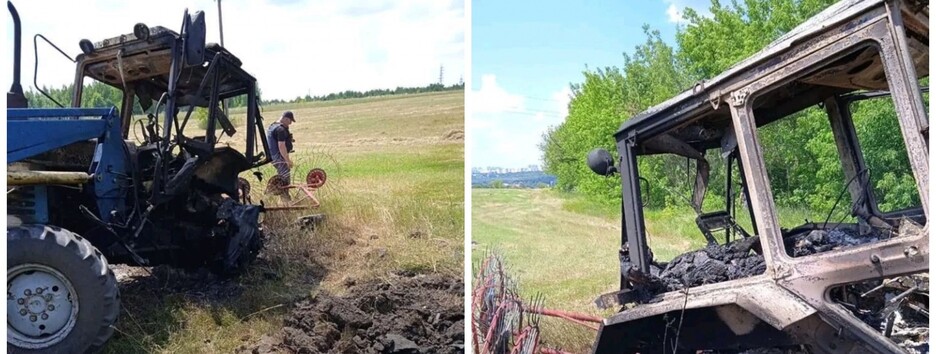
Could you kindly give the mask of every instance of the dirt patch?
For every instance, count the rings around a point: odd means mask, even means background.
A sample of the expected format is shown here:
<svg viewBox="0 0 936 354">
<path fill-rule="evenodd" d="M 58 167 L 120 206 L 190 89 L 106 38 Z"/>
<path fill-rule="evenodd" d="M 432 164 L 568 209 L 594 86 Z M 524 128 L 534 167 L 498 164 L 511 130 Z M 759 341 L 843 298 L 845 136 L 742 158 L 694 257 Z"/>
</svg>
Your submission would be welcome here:
<svg viewBox="0 0 936 354">
<path fill-rule="evenodd" d="M 460 140 L 458 141 L 464 140 L 464 131 L 459 129 L 449 131 L 446 135 L 445 133 L 444 138 L 447 140 Z"/>
<path fill-rule="evenodd" d="M 363 283 L 349 287 L 348 295 L 338 296 L 326 293 L 319 293 L 311 298 L 297 303 L 284 320 L 284 328 L 271 336 L 264 336 L 258 344 L 240 349 L 238 353 L 458 353 L 464 352 L 463 281 L 438 275 L 409 275 L 396 276 L 387 281 L 380 280 Z"/>
<path fill-rule="evenodd" d="M 151 297 L 154 292 L 164 296 L 170 294 L 180 294 L 191 300 L 212 303 L 239 298 L 245 291 L 247 286 L 236 278 L 227 279 L 221 278 L 203 268 L 193 271 L 189 271 L 164 265 L 152 267 L 142 267 L 119 264 L 110 266 L 114 272 L 122 295 Z"/>
</svg>

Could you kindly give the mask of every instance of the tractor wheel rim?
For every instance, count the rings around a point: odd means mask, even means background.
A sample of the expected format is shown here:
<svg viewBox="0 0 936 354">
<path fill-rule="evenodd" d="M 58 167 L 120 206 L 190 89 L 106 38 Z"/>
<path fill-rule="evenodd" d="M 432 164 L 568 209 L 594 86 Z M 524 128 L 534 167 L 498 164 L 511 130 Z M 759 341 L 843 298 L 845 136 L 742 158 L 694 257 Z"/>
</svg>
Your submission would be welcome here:
<svg viewBox="0 0 936 354">
<path fill-rule="evenodd" d="M 52 346 L 64 339 L 75 326 L 79 308 L 77 293 L 66 277 L 56 270 L 46 265 L 29 263 L 16 266 L 8 270 L 8 295 L 7 300 L 8 342 L 18 347 L 30 349 L 40 349 Z"/>
</svg>

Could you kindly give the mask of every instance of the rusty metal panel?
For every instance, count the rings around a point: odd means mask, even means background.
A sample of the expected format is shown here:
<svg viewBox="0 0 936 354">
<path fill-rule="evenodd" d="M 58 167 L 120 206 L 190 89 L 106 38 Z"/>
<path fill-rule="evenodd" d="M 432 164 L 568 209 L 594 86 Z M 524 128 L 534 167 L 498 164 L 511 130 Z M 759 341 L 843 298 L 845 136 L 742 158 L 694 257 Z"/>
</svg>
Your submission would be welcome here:
<svg viewBox="0 0 936 354">
<path fill-rule="evenodd" d="M 882 0 L 844 0 L 833 5 L 779 38 L 762 50 L 728 69 L 715 77 L 705 81 L 702 91 L 694 88 L 685 91 L 670 99 L 648 109 L 623 123 L 618 133 L 642 120 L 649 119 L 669 108 L 680 105 L 688 99 L 706 97 L 717 90 L 706 89 L 721 85 L 759 64 L 766 61 L 777 62 L 779 54 L 817 35 L 828 31 L 828 27 L 837 25 L 864 12 L 879 6 L 885 1 Z M 722 96 L 719 92 L 715 97 Z"/>
</svg>

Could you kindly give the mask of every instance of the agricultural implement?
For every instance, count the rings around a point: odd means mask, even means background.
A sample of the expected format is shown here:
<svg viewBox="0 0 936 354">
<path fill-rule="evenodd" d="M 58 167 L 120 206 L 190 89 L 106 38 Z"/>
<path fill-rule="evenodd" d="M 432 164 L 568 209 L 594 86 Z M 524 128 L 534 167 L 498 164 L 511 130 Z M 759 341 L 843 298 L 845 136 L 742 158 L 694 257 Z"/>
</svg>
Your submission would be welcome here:
<svg viewBox="0 0 936 354">
<path fill-rule="evenodd" d="M 784 353 L 889 353 L 928 352 L 928 118 L 919 79 L 928 78 L 928 1 L 843 0 L 820 13 L 729 70 L 625 121 L 615 134 L 617 158 L 604 149 L 593 149 L 587 156 L 588 167 L 599 176 L 620 176 L 622 211 L 619 291 L 599 296 L 596 305 L 620 310 L 599 322 L 592 353 Z M 826 112 L 822 119 L 836 145 L 844 181 L 842 205 L 851 221 L 807 222 L 795 228 L 781 228 L 758 129 L 816 105 Z M 709 243 L 704 249 L 685 253 L 668 262 L 655 259 L 647 239 L 643 201 L 650 196 L 641 186 L 638 159 L 654 155 L 696 161 L 690 204 L 696 213 L 699 230 Z M 892 120 L 899 134 L 878 139 L 902 139 L 917 200 L 907 208 L 885 211 L 874 189 L 852 115 L 857 102 L 892 102 L 896 114 L 876 118 Z M 497 309 L 486 304 L 494 298 L 501 304 L 517 300 L 517 296 L 499 295 L 497 276 L 476 282 L 475 309 L 478 330 L 492 336 L 475 336 L 477 346 L 494 353 L 545 351 L 519 342 L 519 329 L 489 331 L 487 326 L 518 318 L 511 305 L 503 305 L 501 322 L 492 321 Z M 711 166 L 725 168 L 725 209 L 702 212 Z M 534 314 L 537 306 L 514 306 Z M 750 218 L 749 228 L 742 227 L 741 218 Z"/>
<path fill-rule="evenodd" d="M 203 12 L 185 13 L 180 31 L 137 24 L 130 33 L 94 43 L 85 39 L 79 43 L 82 53 L 72 60 L 77 66 L 69 108 L 42 92 L 61 108 L 30 108 L 20 85 L 20 19 L 12 3 L 7 3 L 14 22 L 14 76 L 7 102 L 8 217 L 7 256 L 8 301 L 7 326 L 9 352 L 84 352 L 100 348 L 111 336 L 120 311 L 117 283 L 108 263 L 205 267 L 224 277 L 242 273 L 263 247 L 263 230 L 259 223 L 261 206 L 238 201 L 238 174 L 268 164 L 268 150 L 258 101 L 256 80 L 241 67 L 241 61 L 221 45 L 205 43 L 205 21 Z M 232 137 L 238 130 L 222 109 L 225 99 L 246 96 L 246 122 L 239 137 L 246 139 L 246 152 L 217 144 L 220 133 Z M 97 81 L 122 97 L 119 108 L 81 108 L 86 79 Z M 186 136 L 185 129 L 196 106 L 209 110 L 207 127 L 196 136 Z M 147 112 L 146 118 L 134 121 L 134 106 Z M 143 134 L 141 141 L 127 140 L 131 129 Z"/>
<path fill-rule="evenodd" d="M 307 172 L 305 178 L 298 183 L 293 183 L 282 176 L 278 175 L 274 175 L 268 179 L 266 191 L 267 195 L 278 196 L 285 196 L 286 205 L 282 206 L 265 207 L 265 211 L 316 209 L 321 205 L 315 194 L 316 191 L 324 186 L 327 179 L 327 175 L 324 169 L 318 168 L 313 168 Z M 295 189 L 296 193 L 292 193 Z"/>
<path fill-rule="evenodd" d="M 264 213 L 311 210 L 317 209 L 322 205 L 316 195 L 320 188 L 324 187 L 327 179 L 327 174 L 323 168 L 314 168 L 308 171 L 304 179 L 298 183 L 293 183 L 279 175 L 274 175 L 267 180 L 266 188 L 263 195 L 266 199 L 271 201 L 279 199 L 279 203 L 272 206 L 260 205 Z M 319 213 L 314 213 L 298 217 L 296 221 L 299 226 L 312 228 L 325 221 L 325 214 Z M 252 204 L 251 185 L 246 178 L 238 177 L 238 192 L 241 203 Z M 260 181 L 264 180 L 259 173 L 255 173 Z"/>
<path fill-rule="evenodd" d="M 503 258 L 491 252 L 481 263 L 473 283 L 471 308 L 472 312 L 471 325 L 472 344 L 475 354 L 488 354 L 515 353 L 570 354 L 559 349 L 546 346 L 541 343 L 540 319 L 545 316 L 572 322 L 596 332 L 602 319 L 592 315 L 544 308 L 542 297 L 537 297 L 525 302 L 518 294 L 515 283 L 505 271 Z"/>
</svg>

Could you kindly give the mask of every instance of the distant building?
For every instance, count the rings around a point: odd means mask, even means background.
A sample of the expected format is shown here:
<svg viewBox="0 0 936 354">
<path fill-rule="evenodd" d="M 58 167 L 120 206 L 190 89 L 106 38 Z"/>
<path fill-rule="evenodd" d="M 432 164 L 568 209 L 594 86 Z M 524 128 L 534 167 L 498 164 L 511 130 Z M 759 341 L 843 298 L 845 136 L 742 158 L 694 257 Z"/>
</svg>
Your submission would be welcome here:
<svg viewBox="0 0 936 354">
<path fill-rule="evenodd" d="M 528 165 L 523 167 L 503 167 L 495 166 L 479 167 L 475 167 L 471 169 L 472 174 L 505 174 L 518 173 L 539 172 L 543 171 L 542 167 L 538 165 Z"/>
</svg>

